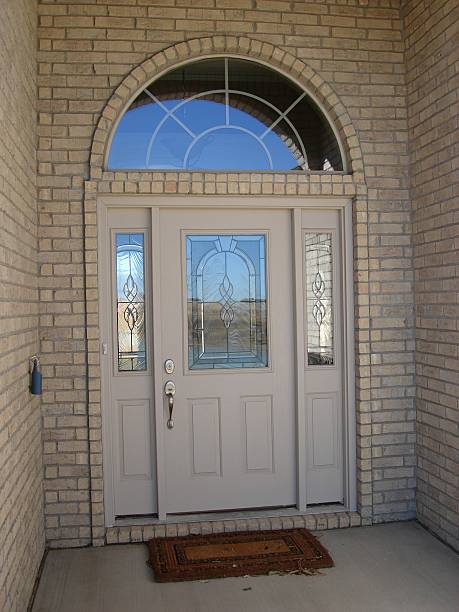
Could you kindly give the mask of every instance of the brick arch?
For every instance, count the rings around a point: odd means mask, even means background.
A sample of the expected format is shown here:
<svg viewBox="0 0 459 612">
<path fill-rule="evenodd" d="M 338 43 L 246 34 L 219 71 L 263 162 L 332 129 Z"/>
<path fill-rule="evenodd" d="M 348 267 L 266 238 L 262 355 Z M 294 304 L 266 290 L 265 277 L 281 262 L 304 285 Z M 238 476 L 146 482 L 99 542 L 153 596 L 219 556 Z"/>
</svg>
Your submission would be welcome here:
<svg viewBox="0 0 459 612">
<path fill-rule="evenodd" d="M 97 125 L 92 143 L 90 157 L 90 177 L 95 180 L 100 179 L 104 168 L 105 154 L 109 145 L 111 135 L 127 107 L 140 91 L 162 75 L 188 61 L 221 55 L 229 55 L 257 61 L 277 70 L 298 83 L 318 105 L 337 134 L 339 142 L 343 145 L 343 152 L 348 171 L 353 173 L 355 182 L 364 182 L 363 157 L 356 131 L 344 106 L 337 95 L 318 73 L 304 62 L 293 55 L 268 43 L 245 37 L 221 36 L 215 36 L 188 40 L 169 47 L 157 53 L 132 70 L 117 88 L 106 105 Z"/>
</svg>

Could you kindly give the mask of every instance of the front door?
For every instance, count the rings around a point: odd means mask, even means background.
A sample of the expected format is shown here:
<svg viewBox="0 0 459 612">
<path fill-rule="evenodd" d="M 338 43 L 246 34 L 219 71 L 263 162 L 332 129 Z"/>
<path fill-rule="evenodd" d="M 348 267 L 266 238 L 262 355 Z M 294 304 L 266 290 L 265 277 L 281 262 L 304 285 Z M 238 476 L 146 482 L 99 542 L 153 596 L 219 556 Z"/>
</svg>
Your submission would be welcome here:
<svg viewBox="0 0 459 612">
<path fill-rule="evenodd" d="M 129 207 L 123 199 L 118 206 L 100 206 L 99 262 L 104 474 L 107 522 L 113 523 L 116 517 L 175 513 L 294 506 L 302 510 L 311 504 L 344 503 L 344 453 L 353 460 L 343 434 L 352 431 L 352 420 L 342 421 L 347 399 L 344 381 L 346 345 L 352 345 L 352 334 L 343 331 L 344 251 L 340 213 L 336 210 L 269 208 L 267 204 L 250 210 L 250 199 L 232 207 L 194 201 L 154 202 L 155 206 Z M 176 390 L 172 397 L 165 394 L 166 382 Z M 167 428 L 171 401 L 173 428 Z"/>
<path fill-rule="evenodd" d="M 287 210 L 218 210 L 183 208 L 164 208 L 159 211 L 159 282 L 154 282 L 159 294 L 160 340 L 157 344 L 155 359 L 161 363 L 161 390 L 171 380 L 176 392 L 171 398 L 163 390 L 164 428 L 165 512 L 174 513 L 296 505 L 295 383 L 291 227 L 291 212 Z M 173 361 L 173 372 L 166 372 L 166 360 Z M 173 427 L 166 427 L 171 407 Z"/>
</svg>

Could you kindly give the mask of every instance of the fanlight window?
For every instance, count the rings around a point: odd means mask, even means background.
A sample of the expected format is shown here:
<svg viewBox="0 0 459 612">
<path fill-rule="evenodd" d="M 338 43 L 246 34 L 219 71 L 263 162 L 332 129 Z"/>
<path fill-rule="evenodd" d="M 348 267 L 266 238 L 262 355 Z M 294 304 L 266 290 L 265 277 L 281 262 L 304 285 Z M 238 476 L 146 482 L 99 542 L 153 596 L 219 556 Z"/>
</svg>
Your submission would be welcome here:
<svg viewBox="0 0 459 612">
<path fill-rule="evenodd" d="M 272 70 L 251 61 L 223 57 L 193 62 L 172 71 L 152 83 L 140 93 L 123 116 L 113 137 L 108 162 L 108 169 L 214 170 L 343 171 L 343 163 L 338 142 L 328 122 L 314 102 L 293 82 Z"/>
</svg>

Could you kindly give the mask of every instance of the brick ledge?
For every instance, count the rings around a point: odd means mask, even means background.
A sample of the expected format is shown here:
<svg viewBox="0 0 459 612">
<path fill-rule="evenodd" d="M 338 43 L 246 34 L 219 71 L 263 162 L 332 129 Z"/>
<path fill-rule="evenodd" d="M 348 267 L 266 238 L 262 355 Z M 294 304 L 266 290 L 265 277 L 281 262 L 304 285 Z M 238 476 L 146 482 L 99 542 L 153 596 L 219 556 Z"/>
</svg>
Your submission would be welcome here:
<svg viewBox="0 0 459 612">
<path fill-rule="evenodd" d="M 154 537 L 163 537 L 184 536 L 190 534 L 201 535 L 216 533 L 251 530 L 255 531 L 264 530 L 286 529 L 295 527 L 308 529 L 312 531 L 353 527 L 370 524 L 369 519 L 362 518 L 358 512 L 341 512 L 291 516 L 242 519 L 210 520 L 199 522 L 182 522 L 163 524 L 110 527 L 106 529 L 105 544 L 113 544 L 145 542 Z"/>
</svg>

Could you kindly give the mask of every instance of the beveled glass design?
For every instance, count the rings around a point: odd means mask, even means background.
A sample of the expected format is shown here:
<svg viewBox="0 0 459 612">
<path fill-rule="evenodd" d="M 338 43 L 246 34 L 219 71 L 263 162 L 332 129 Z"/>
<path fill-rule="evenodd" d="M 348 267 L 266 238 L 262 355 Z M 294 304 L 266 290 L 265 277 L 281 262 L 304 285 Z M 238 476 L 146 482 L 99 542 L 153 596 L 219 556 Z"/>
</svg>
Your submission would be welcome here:
<svg viewBox="0 0 459 612">
<path fill-rule="evenodd" d="M 334 365 L 334 332 L 333 309 L 332 238 L 331 233 L 306 233 L 305 238 L 305 291 L 307 335 L 307 364 L 317 366 Z"/>
<path fill-rule="evenodd" d="M 216 235 L 186 235 L 188 343 L 188 365 L 190 370 L 228 368 L 262 368 L 268 366 L 266 265 L 266 240 L 264 234 L 243 235 L 220 234 Z"/>
<path fill-rule="evenodd" d="M 337 139 L 327 120 L 312 99 L 288 78 L 256 62 L 222 57 L 189 63 L 164 75 L 143 90 L 132 103 L 120 121 L 113 138 L 108 161 L 108 169 L 216 170 L 343 171 L 343 164 Z"/>
<path fill-rule="evenodd" d="M 147 367 L 146 358 L 145 298 L 144 245 L 144 233 L 116 233 L 115 239 L 116 257 L 117 314 L 118 362 L 118 371 L 145 371 Z"/>
</svg>

